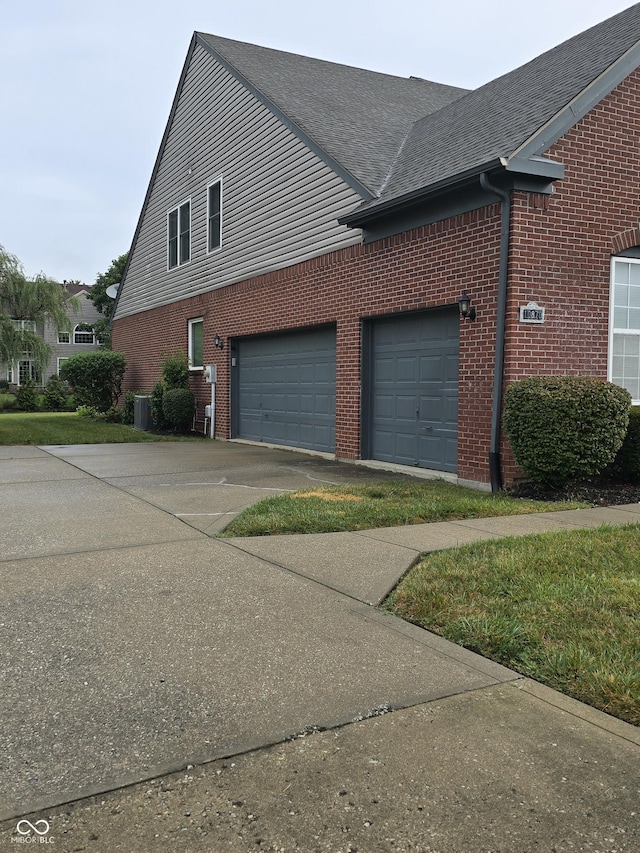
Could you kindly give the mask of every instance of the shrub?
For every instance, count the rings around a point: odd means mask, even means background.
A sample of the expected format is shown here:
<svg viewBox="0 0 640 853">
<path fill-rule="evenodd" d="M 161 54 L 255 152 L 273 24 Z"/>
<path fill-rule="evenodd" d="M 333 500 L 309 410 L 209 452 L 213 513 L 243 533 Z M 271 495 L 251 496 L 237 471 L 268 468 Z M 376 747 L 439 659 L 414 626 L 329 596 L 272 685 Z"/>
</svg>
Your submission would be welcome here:
<svg viewBox="0 0 640 853">
<path fill-rule="evenodd" d="M 16 409 L 16 400 L 15 395 L 11 394 L 0 394 L 0 411 L 10 411 Z"/>
<path fill-rule="evenodd" d="M 65 384 L 58 375 L 53 375 L 48 381 L 44 393 L 43 398 L 44 407 L 49 410 L 59 410 L 65 407 L 67 402 L 67 396 Z"/>
<path fill-rule="evenodd" d="M 626 482 L 636 483 L 640 481 L 640 407 L 636 406 L 631 408 L 629 415 L 629 422 L 627 432 L 621 447 L 612 463 L 604 473 L 608 476 Z"/>
<path fill-rule="evenodd" d="M 183 350 L 178 350 L 172 353 L 164 353 L 161 364 L 163 382 L 166 390 L 170 389 L 179 388 L 185 389 L 188 388 L 189 378 L 189 363 L 186 355 Z"/>
<path fill-rule="evenodd" d="M 0 379 L 0 393 L 8 393 L 9 389 L 9 383 L 7 379 Z"/>
<path fill-rule="evenodd" d="M 92 406 L 86 405 L 81 405 L 77 407 L 76 412 L 79 417 L 95 419 L 100 414 L 97 408 Z"/>
<path fill-rule="evenodd" d="M 107 350 L 98 350 L 90 352 L 72 355 L 61 364 L 60 376 L 72 386 L 75 399 L 78 404 L 92 406 L 104 412 L 117 404 L 121 391 L 121 385 L 125 370 L 125 359 L 123 353 Z"/>
<path fill-rule="evenodd" d="M 193 394 L 189 389 L 183 388 L 173 388 L 164 391 L 163 398 L 163 414 L 168 425 L 176 431 L 185 431 L 191 428 L 193 419 L 195 404 L 195 398 Z"/>
<path fill-rule="evenodd" d="M 151 415 L 155 429 L 161 431 L 167 428 L 168 425 L 164 415 L 163 406 L 164 386 L 162 382 L 158 382 L 154 386 L 151 393 L 150 406 Z"/>
<path fill-rule="evenodd" d="M 108 423 L 123 423 L 123 410 L 116 406 L 112 406 L 105 413 L 100 413 L 99 418 L 101 420 L 103 420 Z"/>
<path fill-rule="evenodd" d="M 38 408 L 38 396 L 37 389 L 32 379 L 26 379 L 18 388 L 15 395 L 16 403 L 16 408 L 21 411 L 36 411 Z"/>
<path fill-rule="evenodd" d="M 132 391 L 126 391 L 124 397 L 124 406 L 122 416 L 122 423 L 133 426 L 135 418 L 135 399 L 136 393 Z"/>
<path fill-rule="evenodd" d="M 580 376 L 535 376 L 515 382 L 506 389 L 504 404 L 504 426 L 517 462 L 531 480 L 545 486 L 562 487 L 574 481 L 600 473 L 613 459 L 620 448 L 627 430 L 631 397 L 625 389 L 594 377 Z"/>
</svg>

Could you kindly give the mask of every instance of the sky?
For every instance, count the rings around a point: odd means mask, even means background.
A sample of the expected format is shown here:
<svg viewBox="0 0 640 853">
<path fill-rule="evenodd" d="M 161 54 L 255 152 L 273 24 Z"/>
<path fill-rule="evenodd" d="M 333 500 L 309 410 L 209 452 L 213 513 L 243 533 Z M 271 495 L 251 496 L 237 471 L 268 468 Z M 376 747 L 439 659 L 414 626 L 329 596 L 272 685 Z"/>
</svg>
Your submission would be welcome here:
<svg viewBox="0 0 640 853">
<path fill-rule="evenodd" d="M 411 75 L 472 89 L 520 65 L 566 39 L 632 5 L 628 0 L 539 0 L 534 4 L 465 0 L 366 0 L 322 0 L 270 0 L 0 0 L 0 100 L 4 117 L 0 124 L 0 245 L 20 259 L 29 277 L 41 273 L 58 280 L 79 280 L 91 285 L 130 246 L 192 34 L 196 30 L 314 57 L 406 77 Z"/>
</svg>

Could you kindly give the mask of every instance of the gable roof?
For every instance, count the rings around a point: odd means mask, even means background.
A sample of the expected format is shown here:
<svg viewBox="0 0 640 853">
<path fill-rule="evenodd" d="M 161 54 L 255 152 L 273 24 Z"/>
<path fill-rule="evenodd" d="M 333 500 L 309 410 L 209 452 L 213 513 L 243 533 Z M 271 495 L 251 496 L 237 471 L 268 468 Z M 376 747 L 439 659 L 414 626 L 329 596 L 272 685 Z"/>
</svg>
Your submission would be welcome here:
<svg viewBox="0 0 640 853">
<path fill-rule="evenodd" d="M 330 158 L 359 184 L 358 188 L 366 199 L 377 196 L 388 175 L 401 144 L 415 121 L 438 110 L 465 94 L 468 90 L 432 82 L 415 77 L 403 78 L 307 57 L 198 32 L 197 39 L 220 62 L 272 109 Z"/>
<path fill-rule="evenodd" d="M 500 166 L 514 170 L 548 170 L 555 178 L 553 165 L 538 158 L 640 64 L 640 7 L 639 3 L 555 47 L 517 69 L 494 80 L 416 122 L 405 140 L 390 177 L 377 199 L 363 204 L 344 221 L 357 221 L 362 212 L 376 213 L 410 197 L 432 191 L 464 176 Z"/>
</svg>

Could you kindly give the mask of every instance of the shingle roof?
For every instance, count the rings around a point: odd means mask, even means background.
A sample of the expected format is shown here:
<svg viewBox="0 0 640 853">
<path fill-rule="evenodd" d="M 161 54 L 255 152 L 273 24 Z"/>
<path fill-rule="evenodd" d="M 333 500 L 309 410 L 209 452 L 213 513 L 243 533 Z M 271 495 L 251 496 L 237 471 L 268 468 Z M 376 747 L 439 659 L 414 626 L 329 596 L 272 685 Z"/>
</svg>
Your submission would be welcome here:
<svg viewBox="0 0 640 853">
<path fill-rule="evenodd" d="M 198 32 L 198 37 L 321 147 L 328 154 L 375 195 L 380 191 L 402 142 L 416 120 L 443 107 L 465 94 L 467 90 L 415 78 L 403 78 L 307 57 Z"/>
<path fill-rule="evenodd" d="M 502 157 L 509 158 L 529 141 L 527 155 L 542 153 L 581 117 L 578 111 L 568 109 L 564 128 L 555 135 L 542 135 L 536 140 L 535 135 L 591 85 L 598 82 L 613 64 L 638 43 L 640 36 L 640 2 L 624 11 L 555 47 L 514 71 L 504 75 L 416 122 L 405 141 L 392 173 L 379 198 L 362 205 L 359 210 L 368 210 L 428 187 L 439 184 Z M 640 61 L 634 53 L 633 63 Z"/>
</svg>

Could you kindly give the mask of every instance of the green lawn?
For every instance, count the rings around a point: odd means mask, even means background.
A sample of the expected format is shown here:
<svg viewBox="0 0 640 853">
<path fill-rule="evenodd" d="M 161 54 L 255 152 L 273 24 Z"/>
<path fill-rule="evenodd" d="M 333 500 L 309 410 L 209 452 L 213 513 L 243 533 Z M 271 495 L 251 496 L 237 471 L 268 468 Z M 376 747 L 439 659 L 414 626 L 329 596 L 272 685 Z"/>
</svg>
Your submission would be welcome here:
<svg viewBox="0 0 640 853">
<path fill-rule="evenodd" d="M 64 445 L 73 444 L 141 442 L 175 440 L 188 441 L 199 440 L 203 436 L 175 436 L 157 435 L 135 430 L 130 426 L 115 424 L 78 416 L 75 412 L 49 413 L 8 413 L 0 415 L 0 445 Z"/>
<path fill-rule="evenodd" d="M 585 504 L 563 502 L 545 502 L 512 498 L 502 494 L 491 494 L 450 484 L 440 480 L 425 480 L 416 482 L 387 482 L 367 485 L 329 486 L 270 497 L 244 510 L 224 531 L 223 537 L 347 531 L 467 518 L 476 518 L 578 508 Z"/>
<path fill-rule="evenodd" d="M 398 615 L 571 696 L 636 725 L 640 725 L 640 524 L 624 527 L 542 534 L 484 542 L 428 555 L 407 574 L 384 606 Z"/>
</svg>

